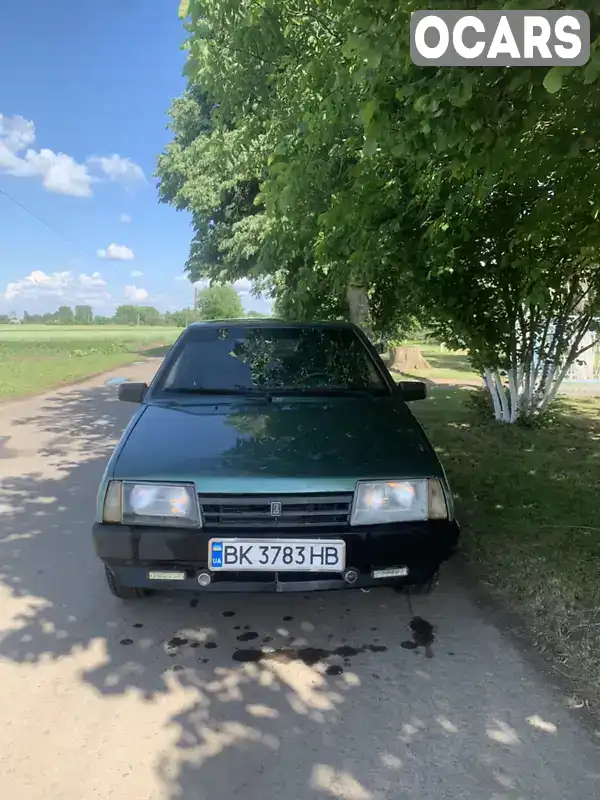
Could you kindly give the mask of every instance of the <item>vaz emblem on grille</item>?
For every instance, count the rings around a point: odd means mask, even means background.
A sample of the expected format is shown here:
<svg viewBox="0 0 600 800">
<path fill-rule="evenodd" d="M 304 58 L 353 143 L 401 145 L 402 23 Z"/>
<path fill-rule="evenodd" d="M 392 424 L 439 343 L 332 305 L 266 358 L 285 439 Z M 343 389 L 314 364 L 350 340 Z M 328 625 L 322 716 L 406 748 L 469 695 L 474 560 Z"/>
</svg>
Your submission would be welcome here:
<svg viewBox="0 0 600 800">
<path fill-rule="evenodd" d="M 282 512 L 282 506 L 281 502 L 271 502 L 270 507 L 270 513 L 272 517 L 280 517 Z"/>
</svg>

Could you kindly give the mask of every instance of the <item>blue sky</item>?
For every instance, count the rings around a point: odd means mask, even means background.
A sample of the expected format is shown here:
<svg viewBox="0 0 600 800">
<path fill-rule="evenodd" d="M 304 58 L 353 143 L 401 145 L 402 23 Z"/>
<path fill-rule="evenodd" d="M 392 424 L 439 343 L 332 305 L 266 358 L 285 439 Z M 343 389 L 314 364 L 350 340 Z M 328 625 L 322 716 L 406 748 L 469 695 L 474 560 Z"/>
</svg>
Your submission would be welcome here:
<svg viewBox="0 0 600 800">
<path fill-rule="evenodd" d="M 188 215 L 158 204 L 155 178 L 156 157 L 170 138 L 167 113 L 172 99 L 184 90 L 182 42 L 186 33 L 177 15 L 177 0 L 103 0 L 99 2 L 31 0 L 27 3 L 6 3 L 0 28 L 0 189 L 51 226 L 52 230 L 0 193 L 0 313 L 52 311 L 62 304 L 89 303 L 98 314 L 109 313 L 119 304 L 133 302 L 155 305 L 163 310 L 184 307 L 192 303 L 193 289 L 181 276 L 193 232 Z M 246 308 L 266 310 L 266 303 L 249 296 L 248 285 L 238 286 Z"/>
</svg>

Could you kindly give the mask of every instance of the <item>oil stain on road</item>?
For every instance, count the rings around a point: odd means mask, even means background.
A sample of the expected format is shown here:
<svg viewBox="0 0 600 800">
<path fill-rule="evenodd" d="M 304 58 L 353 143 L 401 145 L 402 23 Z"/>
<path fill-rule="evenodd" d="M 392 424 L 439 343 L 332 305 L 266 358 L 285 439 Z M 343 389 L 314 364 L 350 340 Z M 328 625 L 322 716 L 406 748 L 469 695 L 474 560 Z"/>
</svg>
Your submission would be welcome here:
<svg viewBox="0 0 600 800">
<path fill-rule="evenodd" d="M 401 647 L 408 650 L 415 650 L 421 647 L 424 649 L 427 658 L 433 658 L 433 652 L 431 646 L 435 639 L 434 630 L 433 625 L 421 617 L 416 616 L 410 621 L 410 626 L 412 633 L 412 640 L 406 640 L 401 643 Z"/>
<path fill-rule="evenodd" d="M 357 647 L 345 645 L 330 650 L 315 647 L 271 649 L 253 648 L 235 650 L 232 657 L 237 663 L 257 663 L 263 661 L 273 661 L 287 663 L 295 661 L 299 661 L 308 666 L 313 666 L 331 657 L 340 657 L 344 659 L 345 666 L 349 666 L 349 658 L 366 652 L 379 653 L 387 651 L 387 646 L 370 644 Z M 329 675 L 340 675 L 344 671 L 341 665 L 330 665 L 325 672 Z"/>
</svg>

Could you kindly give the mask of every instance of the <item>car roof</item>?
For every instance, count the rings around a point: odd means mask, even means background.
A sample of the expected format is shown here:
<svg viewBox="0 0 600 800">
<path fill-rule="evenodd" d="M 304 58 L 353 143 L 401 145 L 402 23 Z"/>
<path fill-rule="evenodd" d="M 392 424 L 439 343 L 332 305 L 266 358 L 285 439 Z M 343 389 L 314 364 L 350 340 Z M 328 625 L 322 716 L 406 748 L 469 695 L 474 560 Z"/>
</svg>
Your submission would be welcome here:
<svg viewBox="0 0 600 800">
<path fill-rule="evenodd" d="M 195 322 L 188 325 L 188 329 L 197 328 L 238 327 L 256 327 L 296 328 L 357 328 L 353 323 L 345 321 L 326 321 L 304 322 L 291 322 L 270 318 L 244 318 L 213 320 Z"/>
</svg>

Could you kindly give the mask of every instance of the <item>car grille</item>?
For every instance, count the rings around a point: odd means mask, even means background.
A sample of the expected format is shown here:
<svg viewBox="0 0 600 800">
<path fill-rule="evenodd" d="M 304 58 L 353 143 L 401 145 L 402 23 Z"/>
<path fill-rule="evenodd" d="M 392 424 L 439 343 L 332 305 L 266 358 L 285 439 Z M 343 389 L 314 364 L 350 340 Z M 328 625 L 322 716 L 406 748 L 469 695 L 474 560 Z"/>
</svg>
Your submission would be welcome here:
<svg viewBox="0 0 600 800">
<path fill-rule="evenodd" d="M 249 496 L 231 495 L 207 496 L 199 495 L 204 529 L 208 531 L 215 529 L 231 528 L 240 529 L 295 529 L 299 528 L 322 529 L 344 529 L 349 526 L 353 493 L 309 495 L 255 495 Z"/>
</svg>

